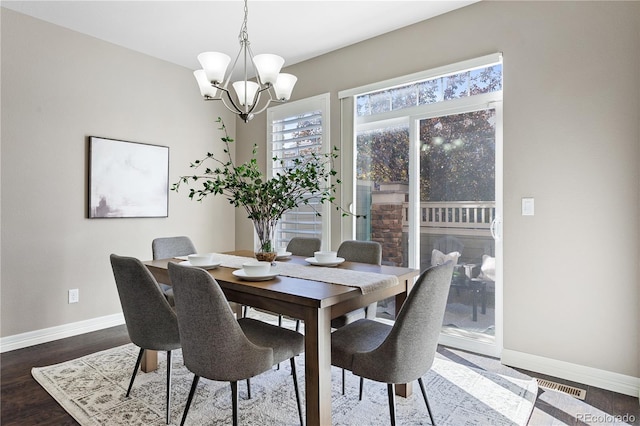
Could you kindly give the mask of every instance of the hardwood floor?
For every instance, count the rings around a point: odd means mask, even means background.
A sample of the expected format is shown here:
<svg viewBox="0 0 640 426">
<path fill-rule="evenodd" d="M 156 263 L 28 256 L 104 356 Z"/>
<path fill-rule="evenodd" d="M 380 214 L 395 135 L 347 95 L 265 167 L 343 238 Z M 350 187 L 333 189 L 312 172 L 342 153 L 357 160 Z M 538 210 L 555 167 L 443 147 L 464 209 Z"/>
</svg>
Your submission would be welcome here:
<svg viewBox="0 0 640 426">
<path fill-rule="evenodd" d="M 0 394 L 1 404 L 0 424 L 4 426 L 55 425 L 77 425 L 77 422 L 31 377 L 31 369 L 35 367 L 44 366 L 63 362 L 113 347 L 122 345 L 130 342 L 126 327 L 120 326 L 55 341 L 4 353 L 0 355 L 1 370 L 1 390 Z"/>
<path fill-rule="evenodd" d="M 77 424 L 31 376 L 31 368 L 59 363 L 130 342 L 125 325 L 99 331 L 5 353 L 0 355 L 1 371 L 1 412 L 0 423 L 4 426 L 54 425 L 73 425 Z M 533 426 L 555 424 L 581 425 L 590 424 L 609 424 L 613 416 L 626 416 L 627 422 L 634 425 L 640 425 L 640 407 L 636 398 L 596 388 L 530 372 L 522 371 L 523 373 L 587 390 L 586 403 L 611 416 L 603 419 L 577 419 L 571 414 L 572 410 L 553 401 L 549 401 L 544 398 L 544 390 L 540 390 L 529 424 Z"/>
</svg>

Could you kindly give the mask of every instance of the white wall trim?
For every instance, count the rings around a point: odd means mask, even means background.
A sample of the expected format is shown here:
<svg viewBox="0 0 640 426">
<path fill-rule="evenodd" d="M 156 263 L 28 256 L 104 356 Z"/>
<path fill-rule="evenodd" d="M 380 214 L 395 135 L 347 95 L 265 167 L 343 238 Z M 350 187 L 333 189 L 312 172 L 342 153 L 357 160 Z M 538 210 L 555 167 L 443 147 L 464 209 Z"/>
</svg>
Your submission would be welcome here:
<svg viewBox="0 0 640 426">
<path fill-rule="evenodd" d="M 640 394 L 640 378 L 576 364 L 539 356 L 506 349 L 504 349 L 502 353 L 501 363 L 505 365 L 524 369 L 596 387 L 631 396 L 636 397 Z"/>
<path fill-rule="evenodd" d="M 122 313 L 119 313 L 110 315 L 43 329 L 0 338 L 0 353 L 35 345 L 82 334 L 107 328 L 124 324 L 124 317 Z"/>
</svg>

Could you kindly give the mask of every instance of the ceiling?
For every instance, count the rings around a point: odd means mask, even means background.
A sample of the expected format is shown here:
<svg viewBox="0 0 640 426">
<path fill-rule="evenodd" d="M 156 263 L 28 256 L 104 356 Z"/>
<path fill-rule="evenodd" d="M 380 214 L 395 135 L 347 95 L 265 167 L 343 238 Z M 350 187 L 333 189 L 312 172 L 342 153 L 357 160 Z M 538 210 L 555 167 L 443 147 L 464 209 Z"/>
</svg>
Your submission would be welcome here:
<svg viewBox="0 0 640 426">
<path fill-rule="evenodd" d="M 242 0 L 222 1 L 16 1 L 3 1 L 2 6 L 124 47 L 192 69 L 200 68 L 196 57 L 202 51 L 221 51 L 234 58 L 239 50 L 238 36 L 242 22 L 244 6 Z M 285 57 L 285 66 L 294 64 L 384 33 L 472 4 L 479 0 L 411 1 L 388 0 L 384 1 L 344 1 L 336 0 L 314 1 L 310 0 L 286 1 L 253 0 L 248 2 L 248 31 L 253 53 L 273 53 Z"/>
</svg>

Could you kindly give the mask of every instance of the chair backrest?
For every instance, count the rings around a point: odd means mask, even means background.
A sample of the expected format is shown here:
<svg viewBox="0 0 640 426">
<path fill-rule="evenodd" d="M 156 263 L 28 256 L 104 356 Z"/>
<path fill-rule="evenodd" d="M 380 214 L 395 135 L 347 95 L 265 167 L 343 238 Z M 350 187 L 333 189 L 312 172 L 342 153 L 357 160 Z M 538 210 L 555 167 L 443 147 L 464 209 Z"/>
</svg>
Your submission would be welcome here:
<svg viewBox="0 0 640 426">
<path fill-rule="evenodd" d="M 178 317 L 183 356 L 186 367 L 196 375 L 214 380 L 225 381 L 236 381 L 246 379 L 269 369 L 273 364 L 273 349 L 256 346 L 248 340 L 234 316 L 224 294 L 219 285 L 207 271 L 201 268 L 179 265 L 170 261 L 169 265 L 169 275 L 174 288 L 175 305 Z"/>
<path fill-rule="evenodd" d="M 381 265 L 382 259 L 382 247 L 380 243 L 372 241 L 363 241 L 349 240 L 341 243 L 337 252 L 337 256 L 343 258 L 348 261 L 372 264 L 377 265 Z"/>
<path fill-rule="evenodd" d="M 321 247 L 321 241 L 319 238 L 311 237 L 292 237 L 287 246 L 287 251 L 292 253 L 293 255 L 310 257 L 314 256 L 316 251 L 320 251 Z"/>
<path fill-rule="evenodd" d="M 422 272 L 401 308 L 394 325 L 390 333 L 379 347 L 370 352 L 354 354 L 354 366 L 356 362 L 368 371 L 362 376 L 387 383 L 408 383 L 419 378 L 430 369 L 434 359 L 445 310 L 454 266 L 452 262 L 448 261 L 444 264 L 432 267 Z M 354 375 L 359 372 L 354 368 Z"/>
<path fill-rule="evenodd" d="M 152 241 L 152 249 L 153 259 L 163 259 L 172 258 L 178 256 L 184 256 L 197 253 L 196 248 L 188 236 L 177 236 L 175 237 L 165 237 L 157 238 Z"/>
<path fill-rule="evenodd" d="M 181 347 L 176 314 L 170 306 L 153 276 L 140 260 L 132 257 L 125 257 L 111 254 L 110 259 L 119 296 L 127 328 L 131 341 L 138 346 L 145 349 L 162 350 L 171 350 Z"/>
</svg>

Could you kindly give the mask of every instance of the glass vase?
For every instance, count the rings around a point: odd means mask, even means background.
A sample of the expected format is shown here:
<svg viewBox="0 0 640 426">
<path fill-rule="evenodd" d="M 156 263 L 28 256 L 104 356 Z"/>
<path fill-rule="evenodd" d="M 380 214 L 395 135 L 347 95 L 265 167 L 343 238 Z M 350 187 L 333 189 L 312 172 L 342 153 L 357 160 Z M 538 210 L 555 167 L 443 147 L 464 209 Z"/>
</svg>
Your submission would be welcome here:
<svg viewBox="0 0 640 426">
<path fill-rule="evenodd" d="M 255 256 L 257 260 L 262 261 L 273 262 L 277 256 L 277 251 L 275 245 L 275 225 L 266 220 L 264 221 L 254 221 L 254 227 L 257 235 L 255 251 Z"/>
</svg>

